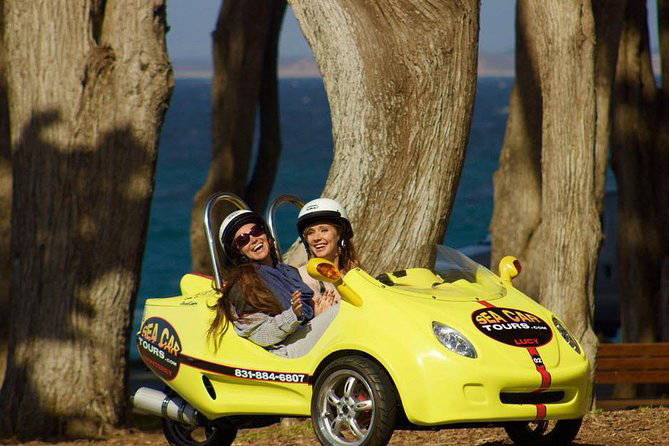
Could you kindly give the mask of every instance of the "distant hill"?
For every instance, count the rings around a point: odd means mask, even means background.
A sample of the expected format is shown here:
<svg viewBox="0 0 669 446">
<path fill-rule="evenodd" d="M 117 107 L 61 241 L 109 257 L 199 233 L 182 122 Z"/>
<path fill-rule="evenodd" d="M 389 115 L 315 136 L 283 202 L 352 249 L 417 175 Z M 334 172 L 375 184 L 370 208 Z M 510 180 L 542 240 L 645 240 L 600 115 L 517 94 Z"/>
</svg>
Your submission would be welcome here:
<svg viewBox="0 0 669 446">
<path fill-rule="evenodd" d="M 317 77 L 321 76 L 317 63 L 313 57 L 307 58 L 282 58 L 279 62 L 278 74 L 280 78 L 294 78 Z"/>
<path fill-rule="evenodd" d="M 320 77 L 320 73 L 314 58 L 282 58 L 279 63 L 279 78 L 291 78 Z M 172 61 L 176 78 L 205 79 L 211 78 L 213 74 L 213 69 L 212 62 L 207 59 L 176 59 Z"/>
<path fill-rule="evenodd" d="M 513 51 L 506 53 L 498 53 L 480 54 L 478 62 L 478 77 L 515 77 L 514 56 Z M 305 58 L 281 58 L 278 70 L 280 78 L 293 78 L 320 77 L 318 66 L 312 57 Z M 211 61 L 206 59 L 174 59 L 173 64 L 176 78 L 211 78 L 213 71 Z M 660 56 L 655 52 L 652 56 L 652 62 L 655 73 L 660 73 Z"/>
<path fill-rule="evenodd" d="M 504 53 L 502 54 L 481 54 L 479 57 L 479 77 L 513 77 L 514 73 L 514 60 L 513 53 Z M 315 60 L 311 57 L 305 58 L 280 58 L 278 71 L 280 78 L 294 78 L 319 77 L 320 73 Z M 204 59 L 175 59 L 173 62 L 176 78 L 211 78 L 213 71 L 211 61 Z"/>
<path fill-rule="evenodd" d="M 204 79 L 208 79 L 212 77 L 213 71 L 212 63 L 210 59 L 174 59 L 172 62 L 175 75 L 176 78 Z"/>
<path fill-rule="evenodd" d="M 497 53 L 479 54 L 478 65 L 478 77 L 515 77 L 515 71 L 514 52 L 508 53 Z"/>
</svg>

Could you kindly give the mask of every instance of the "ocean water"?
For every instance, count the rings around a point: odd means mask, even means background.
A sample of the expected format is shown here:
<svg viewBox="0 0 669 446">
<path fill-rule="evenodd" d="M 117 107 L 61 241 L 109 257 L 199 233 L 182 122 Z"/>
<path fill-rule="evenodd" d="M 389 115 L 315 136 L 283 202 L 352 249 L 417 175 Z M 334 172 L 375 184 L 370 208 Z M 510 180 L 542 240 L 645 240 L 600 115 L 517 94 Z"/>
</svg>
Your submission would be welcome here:
<svg viewBox="0 0 669 446">
<path fill-rule="evenodd" d="M 205 182 L 209 166 L 211 141 L 210 80 L 177 79 L 160 140 L 154 197 L 152 201 L 147 242 L 143 261 L 137 305 L 134 319 L 135 333 L 139 327 L 144 302 L 147 298 L 179 295 L 180 276 L 190 271 L 189 227 L 194 194 Z M 457 248 L 480 241 L 487 235 L 493 204 L 492 175 L 497 168 L 508 110 L 508 102 L 513 81 L 509 78 L 479 78 L 474 113 L 466 159 L 444 243 Z M 306 201 L 320 196 L 332 159 L 331 125 L 327 100 L 321 78 L 304 79 L 282 79 L 279 83 L 283 148 L 275 184 L 270 198 L 283 194 L 293 194 Z M 284 250 L 296 236 L 294 222 L 298 211 L 292 206 L 282 206 L 276 213 L 277 234 Z M 131 355 L 137 358 L 133 340 Z"/>
</svg>

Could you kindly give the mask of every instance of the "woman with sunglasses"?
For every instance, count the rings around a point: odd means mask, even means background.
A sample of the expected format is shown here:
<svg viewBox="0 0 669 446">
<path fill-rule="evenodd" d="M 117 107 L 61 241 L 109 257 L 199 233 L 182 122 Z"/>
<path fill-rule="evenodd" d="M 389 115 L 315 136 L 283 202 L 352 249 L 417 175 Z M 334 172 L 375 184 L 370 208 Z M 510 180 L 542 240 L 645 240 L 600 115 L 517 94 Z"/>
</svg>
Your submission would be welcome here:
<svg viewBox="0 0 669 446">
<path fill-rule="evenodd" d="M 306 249 L 308 258 L 317 257 L 326 259 L 334 263 L 343 275 L 359 264 L 352 240 L 353 232 L 345 210 L 337 201 L 327 198 L 319 198 L 305 204 L 298 215 L 297 228 L 299 236 Z M 339 302 L 341 298 L 334 285 L 318 281 L 307 274 L 306 264 L 298 269 L 302 279 L 314 292 L 316 296 L 314 300 L 316 312 L 322 311 L 328 307 Z"/>
<path fill-rule="evenodd" d="M 320 337 L 336 314 L 336 306 L 315 317 L 312 305 L 313 292 L 301 279 L 296 269 L 280 262 L 274 246 L 274 240 L 267 234 L 265 222 L 260 215 L 248 210 L 232 212 L 221 224 L 219 236 L 225 258 L 230 268 L 226 269 L 228 278 L 216 305 L 217 314 L 209 330 L 210 335 L 223 335 L 230 320 L 239 336 L 245 337 L 275 354 L 290 358 L 298 357 L 306 354 Z"/>
</svg>

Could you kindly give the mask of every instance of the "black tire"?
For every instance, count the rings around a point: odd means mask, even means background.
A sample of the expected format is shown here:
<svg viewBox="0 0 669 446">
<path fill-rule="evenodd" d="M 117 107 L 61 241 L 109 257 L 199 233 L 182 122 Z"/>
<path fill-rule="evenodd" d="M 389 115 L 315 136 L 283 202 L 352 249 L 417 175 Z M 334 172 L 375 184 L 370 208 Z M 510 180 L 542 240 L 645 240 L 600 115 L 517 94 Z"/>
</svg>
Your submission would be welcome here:
<svg viewBox="0 0 669 446">
<path fill-rule="evenodd" d="M 505 428 L 508 435 L 515 444 L 521 446 L 562 446 L 571 444 L 581 427 L 582 419 L 575 419 L 573 420 L 548 421 L 532 422 L 519 422 L 509 423 Z"/>
<path fill-rule="evenodd" d="M 325 368 L 316 381 L 311 404 L 311 415 L 313 427 L 318 439 L 323 445 L 344 446 L 374 446 L 387 444 L 393 434 L 397 417 L 397 397 L 392 383 L 387 373 L 376 363 L 366 358 L 358 356 L 350 356 L 335 360 Z"/>
<path fill-rule="evenodd" d="M 237 433 L 237 428 L 233 425 L 222 420 L 211 422 L 204 426 L 196 427 L 195 428 L 169 419 L 162 418 L 163 433 L 168 442 L 172 446 L 227 446 L 231 445 L 235 438 Z"/>
</svg>

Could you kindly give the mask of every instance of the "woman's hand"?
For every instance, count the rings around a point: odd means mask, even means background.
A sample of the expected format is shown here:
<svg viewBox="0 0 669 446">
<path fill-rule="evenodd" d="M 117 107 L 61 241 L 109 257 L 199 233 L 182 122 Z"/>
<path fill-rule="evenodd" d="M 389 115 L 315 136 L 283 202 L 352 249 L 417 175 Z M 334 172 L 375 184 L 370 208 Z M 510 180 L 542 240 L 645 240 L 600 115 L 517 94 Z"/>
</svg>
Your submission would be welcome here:
<svg viewBox="0 0 669 446">
<path fill-rule="evenodd" d="M 296 291 L 292 293 L 291 300 L 291 306 L 293 311 L 297 317 L 298 319 L 302 317 L 302 308 L 301 293 L 300 291 Z"/>
<path fill-rule="evenodd" d="M 314 314 L 317 315 L 321 314 L 324 311 L 338 302 L 338 298 L 333 290 L 327 290 L 320 296 L 313 298 L 314 306 Z"/>
</svg>

